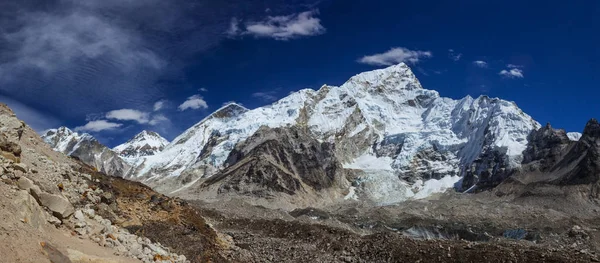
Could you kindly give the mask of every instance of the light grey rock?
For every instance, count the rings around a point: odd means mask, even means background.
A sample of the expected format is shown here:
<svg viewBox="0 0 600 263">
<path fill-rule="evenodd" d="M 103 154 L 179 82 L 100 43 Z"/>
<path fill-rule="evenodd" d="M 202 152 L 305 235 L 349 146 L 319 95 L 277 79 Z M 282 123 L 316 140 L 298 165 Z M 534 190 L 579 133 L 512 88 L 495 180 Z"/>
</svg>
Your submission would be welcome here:
<svg viewBox="0 0 600 263">
<path fill-rule="evenodd" d="M 84 209 L 83 212 L 86 215 L 90 218 L 94 218 L 95 216 L 95 210 L 90 208 L 86 208 L 88 209 Z"/>
<path fill-rule="evenodd" d="M 18 181 L 17 180 L 17 185 L 20 189 L 25 190 L 29 192 L 33 195 L 33 194 L 37 194 L 41 193 L 41 192 L 40 188 L 36 185 L 29 179 L 25 177 L 20 177 Z"/>
<path fill-rule="evenodd" d="M 69 201 L 69 200 L 64 197 L 59 195 L 50 194 L 43 192 L 38 193 L 32 193 L 32 194 L 40 204 L 49 209 L 53 214 L 53 215 L 62 220 L 67 218 L 72 215 L 75 211 L 73 205 Z"/>
<path fill-rule="evenodd" d="M 25 223 L 35 228 L 41 229 L 47 221 L 46 213 L 39 205 L 33 197 L 26 191 L 18 191 L 13 199 L 16 206 L 20 208 L 18 213 L 19 218 Z"/>
<path fill-rule="evenodd" d="M 83 212 L 80 210 L 78 210 L 74 212 L 73 216 L 76 220 L 85 222 L 85 218 Z"/>
</svg>

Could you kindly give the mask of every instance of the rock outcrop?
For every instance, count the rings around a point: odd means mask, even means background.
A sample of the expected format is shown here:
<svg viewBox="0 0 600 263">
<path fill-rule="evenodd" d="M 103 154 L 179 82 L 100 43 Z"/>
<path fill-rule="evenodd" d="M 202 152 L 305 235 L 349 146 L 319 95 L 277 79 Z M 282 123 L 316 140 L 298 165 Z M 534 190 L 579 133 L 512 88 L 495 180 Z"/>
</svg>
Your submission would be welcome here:
<svg viewBox="0 0 600 263">
<path fill-rule="evenodd" d="M 333 191 L 341 191 L 348 186 L 342 164 L 336 158 L 333 144 L 325 142 L 318 142 L 304 129 L 294 126 L 283 128 L 270 128 L 263 125 L 258 131 L 245 141 L 237 145 L 230 153 L 224 164 L 227 168 L 206 180 L 194 191 L 203 192 L 207 191 L 213 193 L 215 197 L 222 196 L 245 196 L 249 198 L 266 198 L 277 203 L 277 197 L 286 196 L 297 196 L 300 203 L 302 198 L 314 198 L 324 192 Z"/>
</svg>

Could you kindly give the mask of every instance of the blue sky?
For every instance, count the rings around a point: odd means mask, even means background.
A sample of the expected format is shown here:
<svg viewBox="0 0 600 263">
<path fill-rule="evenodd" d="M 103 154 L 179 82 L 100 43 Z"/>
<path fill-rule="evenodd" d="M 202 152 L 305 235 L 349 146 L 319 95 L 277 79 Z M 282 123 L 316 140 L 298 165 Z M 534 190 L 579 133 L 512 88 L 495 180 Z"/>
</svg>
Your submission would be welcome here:
<svg viewBox="0 0 600 263">
<path fill-rule="evenodd" d="M 3 1 L 0 5 L 0 99 L 12 106 L 20 117 L 38 130 L 64 125 L 91 133 L 108 145 L 114 146 L 144 129 L 155 130 L 171 139 L 228 101 L 235 101 L 251 108 L 262 106 L 302 88 L 319 88 L 322 84 L 339 85 L 357 73 L 383 67 L 387 64 L 406 61 L 426 88 L 439 91 L 442 96 L 454 98 L 484 94 L 514 101 L 526 112 L 542 123 L 549 122 L 568 131 L 581 131 L 587 120 L 600 114 L 600 2 L 591 0 L 573 1 L 439 1 L 298 0 L 294 1 L 202 1 L 116 0 L 94 1 L 59 0 L 43 1 Z"/>
</svg>

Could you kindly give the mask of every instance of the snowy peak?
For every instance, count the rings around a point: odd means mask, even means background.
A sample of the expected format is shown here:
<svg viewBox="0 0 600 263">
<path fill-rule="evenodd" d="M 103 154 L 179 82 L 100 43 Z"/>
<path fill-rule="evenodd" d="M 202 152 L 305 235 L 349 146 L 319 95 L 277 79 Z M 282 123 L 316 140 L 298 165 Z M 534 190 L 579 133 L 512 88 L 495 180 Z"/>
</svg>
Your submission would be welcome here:
<svg viewBox="0 0 600 263">
<path fill-rule="evenodd" d="M 130 158 L 136 158 L 144 156 L 148 156 L 153 155 L 163 150 L 166 145 L 170 142 L 164 138 L 157 133 L 152 131 L 148 131 L 144 130 L 125 143 L 117 146 L 113 148 L 116 153 L 123 157 Z"/>
<path fill-rule="evenodd" d="M 44 132 L 41 137 L 47 143 L 55 150 L 64 153 L 68 155 L 72 152 L 77 149 L 79 144 L 82 142 L 87 141 L 91 142 L 96 140 L 92 135 L 85 133 L 81 134 L 74 132 L 68 128 L 63 126 L 57 129 L 50 129 Z"/>
<path fill-rule="evenodd" d="M 381 89 L 383 88 L 393 90 L 411 90 L 422 89 L 422 86 L 410 68 L 405 63 L 401 63 L 383 69 L 379 69 L 361 73 L 354 76 L 347 81 L 343 86 L 348 86 L 348 85 L 374 89 Z"/>
<path fill-rule="evenodd" d="M 47 143 L 55 150 L 76 158 L 89 165 L 106 174 L 114 176 L 122 176 L 128 171 L 129 167 L 121 158 L 110 149 L 98 142 L 92 135 L 85 133 L 80 134 L 71 130 L 66 127 L 61 127 L 57 129 L 51 129 L 44 132 L 41 137 Z"/>
</svg>

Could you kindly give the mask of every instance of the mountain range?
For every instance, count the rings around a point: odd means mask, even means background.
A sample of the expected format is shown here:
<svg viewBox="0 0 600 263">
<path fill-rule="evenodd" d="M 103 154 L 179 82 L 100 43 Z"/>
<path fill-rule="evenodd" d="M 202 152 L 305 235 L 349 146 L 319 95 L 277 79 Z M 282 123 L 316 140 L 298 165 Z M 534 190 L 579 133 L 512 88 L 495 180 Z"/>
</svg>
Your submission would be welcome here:
<svg viewBox="0 0 600 263">
<path fill-rule="evenodd" d="M 426 197 L 453 187 L 460 191 L 476 191 L 497 185 L 532 162 L 533 145 L 540 143 L 536 132 L 544 128 L 512 102 L 486 96 L 475 98 L 468 96 L 457 100 L 440 96 L 437 91 L 424 89 L 408 66 L 402 63 L 396 65 L 355 75 L 339 87 L 324 85 L 318 90 L 306 89 L 295 92 L 270 105 L 251 110 L 234 103 L 223 106 L 169 142 L 155 132 L 143 131 L 127 142 L 112 149 L 102 145 L 89 134 L 78 134 L 65 127 L 46 131 L 42 137 L 53 149 L 78 158 L 105 173 L 144 183 L 163 193 L 191 199 L 249 198 L 261 203 L 283 205 L 292 207 L 318 203 L 328 203 L 349 199 L 385 204 Z M 583 135 L 562 131 L 561 144 L 574 145 Z"/>
</svg>

